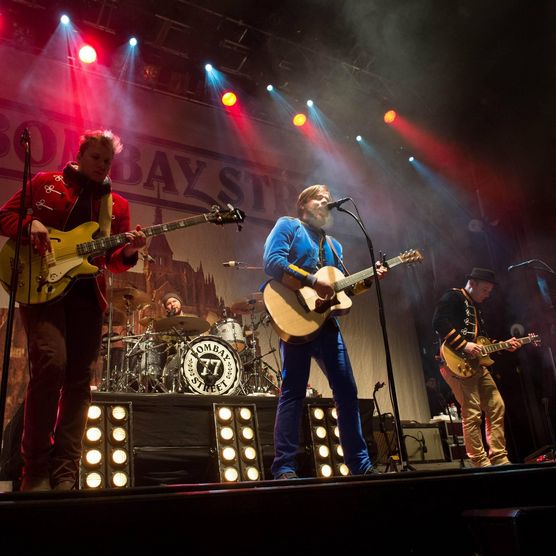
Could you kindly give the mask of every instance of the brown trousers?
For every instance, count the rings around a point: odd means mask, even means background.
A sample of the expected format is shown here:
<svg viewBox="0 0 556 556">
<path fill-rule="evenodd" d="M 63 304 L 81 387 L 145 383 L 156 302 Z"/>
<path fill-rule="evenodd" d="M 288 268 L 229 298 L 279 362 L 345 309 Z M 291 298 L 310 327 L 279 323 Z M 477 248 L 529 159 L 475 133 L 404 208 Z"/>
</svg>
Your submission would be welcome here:
<svg viewBox="0 0 556 556">
<path fill-rule="evenodd" d="M 100 345 L 102 321 L 102 313 L 98 304 L 92 280 L 84 280 L 76 283 L 64 297 L 51 304 L 43 304 L 21 307 L 21 312 L 29 343 L 30 374 L 25 403 L 24 427 L 22 441 L 23 475 L 32 478 L 49 477 L 53 486 L 63 481 L 77 481 L 87 413 L 91 398 L 90 384 Z"/>
<path fill-rule="evenodd" d="M 495 382 L 486 367 L 482 367 L 472 378 L 461 379 L 453 375 L 448 369 L 441 367 L 440 371 L 444 379 L 450 387 L 461 408 L 465 447 L 472 464 L 477 467 L 510 463 L 507 454 L 504 431 L 504 403 Z M 489 448 L 488 456 L 482 439 L 481 428 L 482 411 L 484 411 L 486 421 L 486 437 Z"/>
</svg>

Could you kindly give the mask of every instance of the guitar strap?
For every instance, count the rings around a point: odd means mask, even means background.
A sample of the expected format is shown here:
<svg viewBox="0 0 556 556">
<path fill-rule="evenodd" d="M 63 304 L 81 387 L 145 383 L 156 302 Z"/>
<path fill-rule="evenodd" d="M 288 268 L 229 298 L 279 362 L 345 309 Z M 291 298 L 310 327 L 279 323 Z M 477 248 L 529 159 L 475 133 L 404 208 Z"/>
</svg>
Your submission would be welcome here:
<svg viewBox="0 0 556 556">
<path fill-rule="evenodd" d="M 350 275 L 350 274 L 336 250 L 331 239 L 328 235 L 324 234 L 327 242 L 331 250 L 338 262 L 342 268 L 344 273 L 346 276 Z"/>
<path fill-rule="evenodd" d="M 102 196 L 100 200 L 99 219 L 99 237 L 106 237 L 110 236 L 111 229 L 112 213 L 113 201 L 111 193 L 107 193 Z"/>
</svg>

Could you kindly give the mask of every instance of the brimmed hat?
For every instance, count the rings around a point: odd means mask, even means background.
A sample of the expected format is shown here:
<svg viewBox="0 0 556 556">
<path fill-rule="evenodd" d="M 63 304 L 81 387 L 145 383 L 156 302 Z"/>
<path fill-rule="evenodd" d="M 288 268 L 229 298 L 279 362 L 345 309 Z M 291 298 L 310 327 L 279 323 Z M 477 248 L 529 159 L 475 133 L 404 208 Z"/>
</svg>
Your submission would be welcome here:
<svg viewBox="0 0 556 556">
<path fill-rule="evenodd" d="M 473 279 L 479 281 L 483 281 L 488 282 L 493 284 L 497 284 L 494 271 L 484 268 L 474 267 L 471 273 L 467 275 L 467 279 Z"/>
<path fill-rule="evenodd" d="M 167 293 L 162 297 L 161 302 L 164 306 L 170 297 L 172 297 L 178 299 L 181 305 L 182 304 L 183 306 L 183 301 L 181 297 L 178 293 L 174 292 L 170 292 L 168 293 Z"/>
</svg>

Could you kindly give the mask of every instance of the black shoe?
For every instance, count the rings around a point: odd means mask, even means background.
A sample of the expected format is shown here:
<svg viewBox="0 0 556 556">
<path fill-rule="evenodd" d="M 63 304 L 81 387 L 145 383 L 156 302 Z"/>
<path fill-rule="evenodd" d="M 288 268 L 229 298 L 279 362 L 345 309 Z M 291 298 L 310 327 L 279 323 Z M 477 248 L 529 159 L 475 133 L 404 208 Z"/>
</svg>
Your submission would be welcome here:
<svg viewBox="0 0 556 556">
<path fill-rule="evenodd" d="M 379 470 L 372 466 L 370 466 L 364 473 L 364 475 L 378 475 L 382 474 Z"/>
<path fill-rule="evenodd" d="M 277 480 L 286 480 L 295 479 L 299 478 L 297 474 L 295 472 L 291 471 L 287 472 L 285 472 L 279 475 L 276 479 Z"/>
</svg>

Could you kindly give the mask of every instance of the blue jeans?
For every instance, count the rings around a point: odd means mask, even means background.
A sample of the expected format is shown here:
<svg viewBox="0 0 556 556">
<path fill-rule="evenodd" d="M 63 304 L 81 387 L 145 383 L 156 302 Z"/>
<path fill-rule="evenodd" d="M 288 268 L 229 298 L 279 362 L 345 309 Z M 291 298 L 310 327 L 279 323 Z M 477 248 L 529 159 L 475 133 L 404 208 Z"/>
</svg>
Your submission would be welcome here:
<svg viewBox="0 0 556 556">
<path fill-rule="evenodd" d="M 362 433 L 356 385 L 350 361 L 342 336 L 335 319 L 328 319 L 318 337 L 308 343 L 297 345 L 280 342 L 280 348 L 282 360 L 282 387 L 277 410 L 274 432 L 275 458 L 270 469 L 275 478 L 286 472 L 296 472 L 296 457 L 299 444 L 299 437 L 307 385 L 310 373 L 311 358 L 315 358 L 328 380 L 337 410 L 340 440 L 344 453 L 344 460 L 352 474 L 361 474 L 371 467 L 366 443 Z"/>
</svg>

